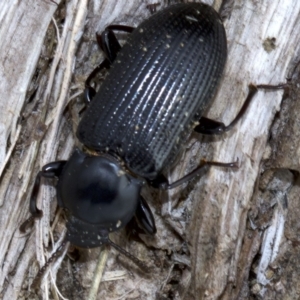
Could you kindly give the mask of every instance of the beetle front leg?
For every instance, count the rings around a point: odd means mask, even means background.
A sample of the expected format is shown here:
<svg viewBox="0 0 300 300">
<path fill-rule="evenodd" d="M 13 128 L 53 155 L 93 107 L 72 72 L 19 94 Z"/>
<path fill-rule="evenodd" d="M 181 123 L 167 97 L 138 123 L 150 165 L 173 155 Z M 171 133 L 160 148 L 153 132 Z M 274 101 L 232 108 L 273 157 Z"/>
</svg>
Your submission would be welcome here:
<svg viewBox="0 0 300 300">
<path fill-rule="evenodd" d="M 150 208 L 145 199 L 141 196 L 140 195 L 140 199 L 135 215 L 137 219 L 138 223 L 143 231 L 148 234 L 152 235 L 156 233 L 157 232 L 154 217 Z"/>
<path fill-rule="evenodd" d="M 157 231 L 153 214 L 148 204 L 145 199 L 141 196 L 140 197 L 139 202 L 136 210 L 135 215 L 126 226 L 127 235 L 136 240 L 141 241 L 139 234 L 143 234 L 154 235 Z"/>
<path fill-rule="evenodd" d="M 41 171 L 39 171 L 36 177 L 33 187 L 30 200 L 29 209 L 31 216 L 20 226 L 20 230 L 21 232 L 25 232 L 27 228 L 34 220 L 34 219 L 41 218 L 43 214 L 42 210 L 38 209 L 37 206 L 37 198 L 39 191 L 41 177 L 52 178 L 59 177 L 62 171 L 64 166 L 66 163 L 66 161 L 57 161 L 44 165 Z"/>
<path fill-rule="evenodd" d="M 288 86 L 287 84 L 271 85 L 256 85 L 250 84 L 249 87 L 249 91 L 246 99 L 244 103 L 239 112 L 234 119 L 230 124 L 226 126 L 224 123 L 209 119 L 210 118 L 202 117 L 200 118 L 199 123 L 194 129 L 197 132 L 202 134 L 211 135 L 219 135 L 224 133 L 232 129 L 236 124 L 243 116 L 248 108 L 251 102 L 251 101 L 258 90 L 259 89 L 273 90 L 284 89 Z"/>
<path fill-rule="evenodd" d="M 191 172 L 188 174 L 172 183 L 169 183 L 167 179 L 162 174 L 158 176 L 155 180 L 149 182 L 151 186 L 161 189 L 166 190 L 174 188 L 182 184 L 191 180 L 195 177 L 198 176 L 202 176 L 207 172 L 209 167 L 212 166 L 216 166 L 224 168 L 238 168 L 238 160 L 235 162 L 225 163 L 210 161 L 204 161 L 204 160 L 200 162 L 200 165 Z"/>
</svg>

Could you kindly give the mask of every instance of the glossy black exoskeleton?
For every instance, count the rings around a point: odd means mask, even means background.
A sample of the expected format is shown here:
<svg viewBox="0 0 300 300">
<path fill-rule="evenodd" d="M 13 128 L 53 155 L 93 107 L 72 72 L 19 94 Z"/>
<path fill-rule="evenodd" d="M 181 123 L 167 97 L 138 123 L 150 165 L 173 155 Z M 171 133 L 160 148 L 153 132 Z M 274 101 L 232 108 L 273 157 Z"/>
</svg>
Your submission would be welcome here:
<svg viewBox="0 0 300 300">
<path fill-rule="evenodd" d="M 258 87 L 251 86 L 247 99 L 236 118 L 227 127 L 222 123 L 205 118 L 202 114 L 211 101 L 222 75 L 227 55 L 226 36 L 222 22 L 218 14 L 208 5 L 197 3 L 173 5 L 155 14 L 135 29 L 127 26 L 111 25 L 99 36 L 99 44 L 105 54 L 105 59 L 86 81 L 86 96 L 90 103 L 77 129 L 77 137 L 84 146 L 82 150 L 76 149 L 69 160 L 54 162 L 47 165 L 38 173 L 34 186 L 30 203 L 32 218 L 41 217 L 41 212 L 35 205 L 41 177 L 58 178 L 57 191 L 58 204 L 65 209 L 68 216 L 66 240 L 77 246 L 88 248 L 97 247 L 103 244 L 111 244 L 139 264 L 138 260 L 113 243 L 109 238 L 109 233 L 125 227 L 135 216 L 139 225 L 146 234 L 156 234 L 155 222 L 151 210 L 141 195 L 142 186 L 147 183 L 157 188 L 168 189 L 173 188 L 194 177 L 212 165 L 224 167 L 235 167 L 237 163 L 204 162 L 191 173 L 171 184 L 162 176 L 162 171 L 173 162 L 193 130 L 205 134 L 220 134 L 230 129 L 243 115 Z M 109 73 L 97 93 L 91 88 L 90 83 L 95 73 L 104 68 L 109 69 Z M 131 32 L 122 50 L 113 32 L 117 30 Z M 26 222 L 21 229 L 26 228 Z M 269 86 L 258 86 L 264 88 Z"/>
</svg>

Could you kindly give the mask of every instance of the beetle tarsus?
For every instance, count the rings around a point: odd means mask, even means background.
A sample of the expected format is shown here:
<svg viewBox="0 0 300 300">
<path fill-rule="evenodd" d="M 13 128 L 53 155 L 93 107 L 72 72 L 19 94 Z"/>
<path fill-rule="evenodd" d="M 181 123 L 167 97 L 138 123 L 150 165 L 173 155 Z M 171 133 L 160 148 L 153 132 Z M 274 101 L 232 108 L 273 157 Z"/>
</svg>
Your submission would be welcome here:
<svg viewBox="0 0 300 300">
<path fill-rule="evenodd" d="M 58 256 L 64 251 L 65 247 L 67 247 L 69 246 L 69 242 L 66 240 L 64 240 L 54 253 L 51 256 L 47 261 L 44 266 L 40 269 L 33 281 L 31 285 L 32 290 L 33 289 L 37 289 L 39 286 L 47 270 L 51 263 L 55 261 Z"/>
<path fill-rule="evenodd" d="M 122 254 L 134 262 L 139 268 L 145 272 L 148 272 L 149 268 L 146 263 L 140 260 L 136 257 L 134 256 L 118 245 L 114 243 L 109 239 L 108 240 L 108 244 L 110 245 Z"/>
</svg>

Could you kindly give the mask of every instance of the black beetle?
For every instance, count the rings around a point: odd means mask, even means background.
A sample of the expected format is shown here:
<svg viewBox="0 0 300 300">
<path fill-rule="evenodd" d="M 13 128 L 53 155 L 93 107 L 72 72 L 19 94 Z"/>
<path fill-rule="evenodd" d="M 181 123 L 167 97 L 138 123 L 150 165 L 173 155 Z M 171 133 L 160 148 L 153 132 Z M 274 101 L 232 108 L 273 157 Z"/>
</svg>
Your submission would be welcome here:
<svg viewBox="0 0 300 300">
<path fill-rule="evenodd" d="M 59 161 L 48 164 L 38 173 L 34 186 L 30 203 L 31 220 L 41 216 L 42 212 L 35 205 L 41 177 L 58 178 L 57 189 L 58 205 L 66 210 L 68 215 L 66 240 L 77 246 L 88 248 L 97 247 L 103 244 L 110 244 L 142 266 L 140 261 L 109 240 L 109 233 L 124 227 L 135 217 L 144 233 L 154 234 L 156 230 L 154 219 L 149 206 L 140 194 L 141 189 L 146 182 L 155 188 L 170 189 L 192 178 L 210 166 L 236 167 L 237 163 L 204 162 L 188 175 L 170 184 L 162 174 L 163 169 L 173 162 L 193 130 L 205 134 L 220 134 L 230 129 L 243 115 L 258 87 L 251 85 L 246 101 L 235 119 L 227 127 L 222 123 L 205 118 L 202 114 L 211 101 L 222 75 L 227 55 L 226 34 L 220 17 L 210 6 L 198 3 L 173 5 L 153 15 L 136 28 L 113 25 L 108 27 L 99 38 L 99 43 L 105 54 L 105 59 L 86 81 L 86 97 L 91 101 L 78 127 L 77 136 L 80 142 L 84 145 L 83 150 L 76 149 L 68 161 Z M 96 72 L 105 68 L 110 70 L 97 94 L 89 85 Z M 112 30 L 131 32 L 125 45 L 121 48 Z M 27 222 L 20 228 L 25 229 Z M 261 88 L 270 88 L 261 84 Z"/>
</svg>

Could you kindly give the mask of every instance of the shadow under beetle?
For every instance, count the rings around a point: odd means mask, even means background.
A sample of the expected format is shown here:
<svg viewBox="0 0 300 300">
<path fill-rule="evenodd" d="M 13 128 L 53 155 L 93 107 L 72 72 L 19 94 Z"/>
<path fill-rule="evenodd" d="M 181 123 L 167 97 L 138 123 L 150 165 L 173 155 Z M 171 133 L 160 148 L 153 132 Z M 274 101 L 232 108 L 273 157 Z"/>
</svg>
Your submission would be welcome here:
<svg viewBox="0 0 300 300">
<path fill-rule="evenodd" d="M 37 208 L 36 203 L 41 177 L 58 178 L 57 189 L 58 205 L 64 208 L 67 214 L 67 230 L 66 241 L 83 248 L 91 248 L 106 244 L 110 244 L 143 268 L 143 263 L 110 240 L 108 234 L 126 226 L 134 217 L 143 233 L 156 234 L 155 222 L 151 210 L 140 193 L 143 186 L 148 184 L 156 188 L 171 189 L 198 175 L 213 165 L 223 167 L 237 167 L 237 163 L 202 162 L 194 171 L 170 184 L 161 172 L 172 163 L 191 134 L 192 130 L 204 134 L 220 134 L 229 130 L 241 119 L 258 88 L 275 88 L 267 85 L 250 85 L 248 96 L 236 117 L 227 127 L 222 123 L 203 117 L 203 113 L 211 101 L 222 75 L 227 55 L 226 34 L 220 17 L 210 6 L 199 3 L 173 5 L 155 14 L 143 22 L 136 29 L 128 26 L 114 25 L 107 27 L 101 36 L 97 36 L 98 42 L 105 55 L 105 60 L 91 73 L 86 82 L 85 96 L 89 103 L 86 111 L 78 126 L 77 137 L 83 145 L 83 150 L 76 149 L 68 161 L 57 161 L 45 165 L 36 177 L 30 202 L 30 212 L 32 217 L 21 226 L 21 230 L 25 230 L 29 222 L 42 216 L 42 211 Z M 104 69 L 110 69 L 97 94 L 91 86 L 91 82 L 96 73 Z M 122 49 L 113 31 L 123 31 L 131 33 Z"/>
</svg>

